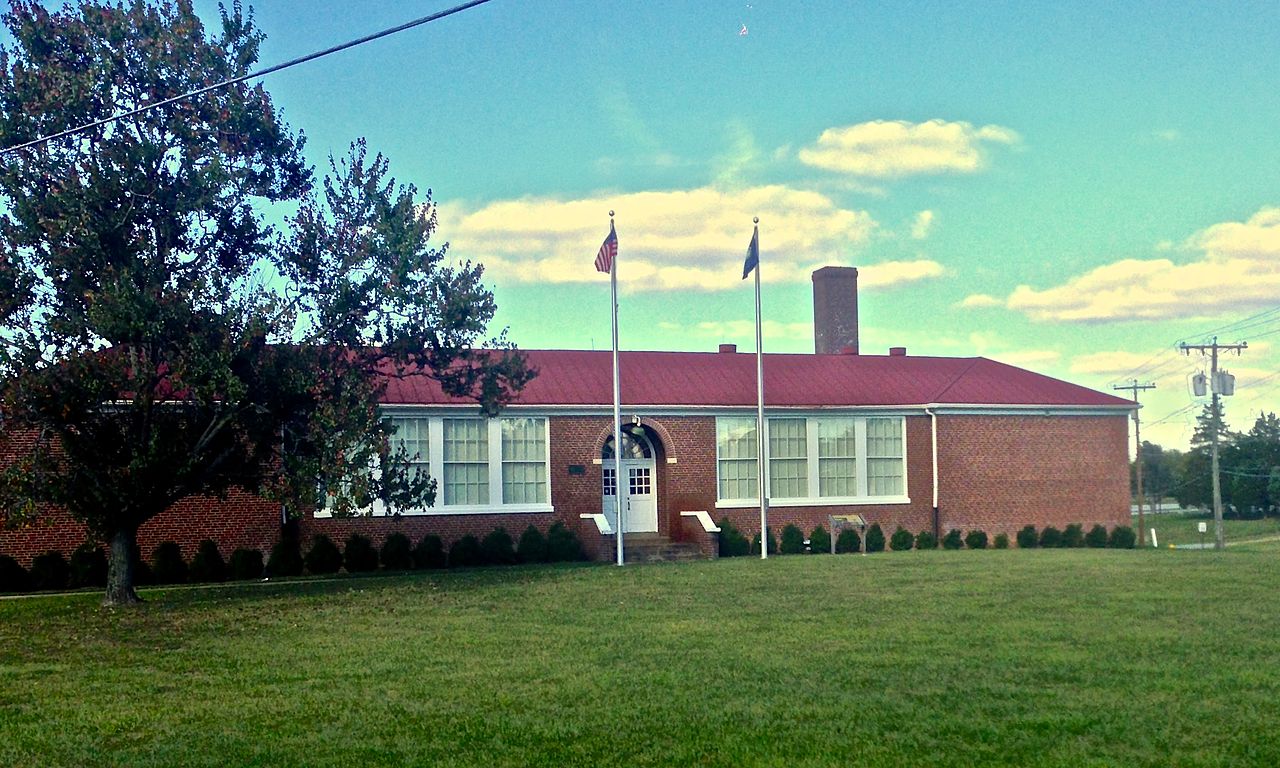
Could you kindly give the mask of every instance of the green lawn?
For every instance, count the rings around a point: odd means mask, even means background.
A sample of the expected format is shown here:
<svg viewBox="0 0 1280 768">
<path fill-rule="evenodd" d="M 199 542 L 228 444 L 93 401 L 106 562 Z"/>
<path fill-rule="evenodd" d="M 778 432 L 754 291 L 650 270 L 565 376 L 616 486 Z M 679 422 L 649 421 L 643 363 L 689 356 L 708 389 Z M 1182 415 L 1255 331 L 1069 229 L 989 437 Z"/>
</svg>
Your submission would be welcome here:
<svg viewBox="0 0 1280 768">
<path fill-rule="evenodd" d="M 743 765 L 1280 766 L 1280 579 L 1274 547 L 1213 552 L 1076 550 L 889 553 L 870 556 L 798 556 L 620 568 L 601 566 L 529 568 L 147 592 L 143 609 L 104 613 L 93 595 L 0 600 L 0 766 Z"/>
<path fill-rule="evenodd" d="M 1207 531 L 1202 539 L 1207 544 L 1214 543 L 1214 522 L 1212 513 L 1190 511 L 1177 513 L 1149 514 L 1145 516 L 1146 528 L 1156 528 L 1157 541 L 1161 547 L 1172 545 L 1197 544 L 1202 540 L 1197 528 L 1199 522 L 1207 522 Z M 1280 519 L 1274 518 L 1246 519 L 1224 519 L 1224 535 L 1227 542 L 1233 545 L 1250 540 L 1280 536 Z M 1135 514 L 1133 525 L 1137 530 L 1137 518 Z"/>
</svg>

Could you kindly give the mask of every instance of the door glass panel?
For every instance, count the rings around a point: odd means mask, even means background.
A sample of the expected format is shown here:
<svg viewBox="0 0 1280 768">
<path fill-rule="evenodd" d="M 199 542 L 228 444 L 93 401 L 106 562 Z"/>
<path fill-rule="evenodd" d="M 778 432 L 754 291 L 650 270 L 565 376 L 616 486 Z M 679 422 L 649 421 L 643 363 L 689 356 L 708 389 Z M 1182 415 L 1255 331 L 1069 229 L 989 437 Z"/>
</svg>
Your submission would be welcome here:
<svg viewBox="0 0 1280 768">
<path fill-rule="evenodd" d="M 603 495 L 607 497 L 615 496 L 617 492 L 616 476 L 614 467 L 607 467 L 603 469 Z"/>
<path fill-rule="evenodd" d="M 647 495 L 651 494 L 651 470 L 647 467 L 636 467 L 629 470 L 629 493 L 633 495 Z"/>
</svg>

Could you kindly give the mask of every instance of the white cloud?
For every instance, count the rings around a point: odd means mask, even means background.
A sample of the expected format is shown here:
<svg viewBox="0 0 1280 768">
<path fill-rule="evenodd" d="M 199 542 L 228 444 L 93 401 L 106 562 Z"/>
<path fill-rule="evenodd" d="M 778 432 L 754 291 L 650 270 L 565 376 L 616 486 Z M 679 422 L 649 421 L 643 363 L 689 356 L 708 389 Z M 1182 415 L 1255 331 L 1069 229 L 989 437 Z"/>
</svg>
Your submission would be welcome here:
<svg viewBox="0 0 1280 768">
<path fill-rule="evenodd" d="M 933 223 L 935 216 L 932 210 L 922 210 L 916 214 L 911 230 L 911 236 L 913 239 L 920 240 L 927 238 Z"/>
<path fill-rule="evenodd" d="M 918 174 L 969 173 L 980 170 L 987 164 L 983 144 L 1016 144 L 1019 140 L 1018 133 L 996 124 L 978 127 L 966 122 L 949 122 L 936 119 L 921 123 L 879 120 L 825 130 L 814 145 L 801 149 L 798 156 L 806 165 L 858 176 L 888 178 Z"/>
<path fill-rule="evenodd" d="M 946 271 L 941 264 L 932 260 L 921 259 L 906 261 L 892 261 L 858 267 L 858 288 L 883 288 L 894 287 L 907 283 L 936 278 L 945 275 Z"/>
<path fill-rule="evenodd" d="M 594 270 L 593 260 L 607 229 L 607 211 L 617 210 L 620 284 L 630 291 L 696 290 L 726 290 L 738 288 L 754 215 L 760 216 L 762 276 L 766 282 L 805 282 L 818 266 L 850 263 L 852 253 L 866 243 L 877 225 L 868 212 L 840 208 L 826 195 L 772 184 L 728 191 L 711 187 L 605 195 L 585 199 L 529 198 L 497 201 L 472 209 L 441 205 L 440 220 L 455 255 L 483 263 L 490 279 L 535 283 L 593 282 L 608 279 Z M 916 261 L 873 266 L 873 284 L 882 285 L 921 279 L 941 270 Z"/>
<path fill-rule="evenodd" d="M 1062 285 L 1041 290 L 1025 285 L 1018 286 L 1004 302 L 1007 307 L 1038 321 L 1094 323 L 1121 320 L 1155 320 L 1201 318 L 1274 304 L 1280 289 L 1280 208 L 1264 208 L 1244 222 L 1226 222 L 1211 226 L 1188 238 L 1182 249 L 1199 255 L 1183 264 L 1169 258 L 1147 259 L 1121 259 L 1072 278 Z M 973 306 L 984 306 L 979 298 Z"/>
<path fill-rule="evenodd" d="M 971 294 L 963 299 L 957 306 L 970 309 L 975 308 L 985 308 L 1002 307 L 1005 303 L 1004 301 L 988 294 Z"/>
</svg>

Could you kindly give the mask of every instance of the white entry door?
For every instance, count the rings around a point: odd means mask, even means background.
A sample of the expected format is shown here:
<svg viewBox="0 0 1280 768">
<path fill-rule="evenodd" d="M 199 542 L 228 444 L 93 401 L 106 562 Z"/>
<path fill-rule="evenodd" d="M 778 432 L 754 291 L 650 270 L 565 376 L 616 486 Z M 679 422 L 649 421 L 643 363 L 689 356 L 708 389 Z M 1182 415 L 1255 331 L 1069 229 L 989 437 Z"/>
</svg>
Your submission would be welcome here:
<svg viewBox="0 0 1280 768">
<path fill-rule="evenodd" d="M 656 473 L 653 459 L 632 460 L 623 459 L 621 468 L 628 481 L 627 511 L 624 517 L 624 532 L 658 532 Z M 617 529 L 616 505 L 617 501 L 614 468 L 610 459 L 609 465 L 603 467 L 603 485 L 604 493 L 602 510 L 613 529 Z"/>
</svg>

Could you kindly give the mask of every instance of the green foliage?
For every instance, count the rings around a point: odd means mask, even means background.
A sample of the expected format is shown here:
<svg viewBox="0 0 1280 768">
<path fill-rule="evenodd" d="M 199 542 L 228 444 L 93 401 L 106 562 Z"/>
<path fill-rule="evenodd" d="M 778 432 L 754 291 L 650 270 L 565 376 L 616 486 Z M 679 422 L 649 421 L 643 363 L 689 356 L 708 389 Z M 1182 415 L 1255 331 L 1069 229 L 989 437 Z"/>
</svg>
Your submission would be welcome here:
<svg viewBox="0 0 1280 768">
<path fill-rule="evenodd" d="M 1008 549 L 1010 544 L 1010 540 L 1007 533 L 1001 532 L 994 537 L 994 549 Z"/>
<path fill-rule="evenodd" d="M 915 548 L 919 550 L 930 550 L 938 548 L 938 542 L 932 531 L 927 529 L 919 532 L 915 537 Z"/>
<path fill-rule="evenodd" d="M 1116 526 L 1111 532 L 1108 541 L 1108 547 L 1122 549 L 1135 549 L 1137 537 L 1133 529 L 1128 526 Z"/>
<path fill-rule="evenodd" d="M 1039 542 L 1040 548 L 1057 548 L 1063 546 L 1063 539 L 1062 532 L 1053 526 L 1048 526 L 1041 531 Z"/>
<path fill-rule="evenodd" d="M 302 555 L 300 542 L 295 533 L 287 532 L 273 547 L 267 562 L 266 571 L 271 577 L 289 577 L 302 575 L 304 568 L 304 561 Z"/>
<path fill-rule="evenodd" d="M 504 527 L 498 527 L 483 538 L 480 543 L 482 560 L 485 564 L 496 565 L 507 565 L 517 563 L 514 541 Z"/>
<path fill-rule="evenodd" d="M 799 527 L 793 524 L 789 524 L 783 527 L 779 549 L 779 554 L 801 554 L 805 552 L 804 537 L 803 533 Z"/>
<path fill-rule="evenodd" d="M 727 518 L 723 518 L 719 523 L 721 530 L 718 536 L 719 557 L 735 557 L 749 555 L 751 548 L 751 544 L 740 530 Z"/>
<path fill-rule="evenodd" d="M 874 523 L 867 529 L 865 546 L 867 552 L 871 553 L 884 551 L 886 542 L 884 533 L 879 523 Z"/>
<path fill-rule="evenodd" d="M 91 587 L 102 587 L 106 585 L 108 565 L 105 554 L 96 543 L 86 541 L 74 550 L 69 560 L 70 576 L 70 586 L 74 588 Z"/>
<path fill-rule="evenodd" d="M 777 540 L 772 532 L 772 526 L 766 528 L 767 544 L 767 552 L 771 554 L 777 554 L 779 550 Z M 761 555 L 761 539 L 758 531 L 753 537 L 751 544 L 751 555 Z"/>
<path fill-rule="evenodd" d="M 38 435 L 0 470 L 0 517 L 17 521 L 60 506 L 104 541 L 135 537 L 140 526 L 182 498 L 243 487 L 302 511 L 324 505 L 335 516 L 349 516 L 380 498 L 395 508 L 432 505 L 436 481 L 413 471 L 377 406 L 387 377 L 417 371 L 436 380 L 448 396 L 474 400 L 491 415 L 533 377 L 524 360 L 502 337 L 485 341 L 496 303 L 481 281 L 483 268 L 431 245 L 438 221 L 432 198 L 390 177 L 388 160 L 356 141 L 340 159 L 330 158 L 328 179 L 317 189 L 302 152 L 302 138 L 283 121 L 261 83 L 235 81 L 255 68 L 263 37 L 239 2 L 228 4 L 207 28 L 188 2 L 82 0 L 51 11 L 36 3 L 14 2 L 4 16 L 8 42 L 0 62 L 0 146 L 10 146 L 115 113 L 131 113 L 129 120 L 23 150 L 0 163 L 0 399 L 7 427 Z M 217 82 L 234 83 L 140 113 L 133 110 Z M 112 580 L 108 603 L 136 602 L 133 584 Z M 271 564 L 271 573 L 291 573 L 301 558 Z M 295 211 L 280 226 L 278 210 Z"/>
<path fill-rule="evenodd" d="M 569 529 L 561 521 L 555 521 L 548 530 L 548 559 L 552 562 L 572 562 L 584 560 L 586 556 L 581 543 L 576 533 Z"/>
<path fill-rule="evenodd" d="M 1085 536 L 1084 542 L 1087 547 L 1094 548 L 1102 548 L 1107 546 L 1108 538 L 1108 534 L 1106 528 L 1099 524 L 1095 524 Z"/>
<path fill-rule="evenodd" d="M 188 568 L 178 544 L 172 541 L 164 541 L 157 545 L 153 552 L 152 561 L 152 572 L 156 584 L 178 584 L 185 583 L 188 578 Z"/>
<path fill-rule="evenodd" d="M 190 567 L 190 577 L 193 582 L 224 582 L 227 578 L 227 566 L 216 543 L 208 538 L 200 542 Z"/>
<path fill-rule="evenodd" d="M 889 545 L 890 549 L 894 551 L 906 551 L 912 549 L 914 542 L 914 536 L 902 526 L 898 526 L 890 538 Z"/>
<path fill-rule="evenodd" d="M 447 561 L 442 541 L 439 536 L 432 534 L 426 534 L 415 546 L 412 553 L 416 569 L 441 569 L 446 567 Z"/>
<path fill-rule="evenodd" d="M 450 568 L 466 568 L 478 566 L 484 564 L 479 540 L 473 535 L 467 534 L 455 541 L 451 546 L 449 551 L 448 564 Z"/>
<path fill-rule="evenodd" d="M 313 575 L 327 575 L 337 573 L 343 565 L 343 556 L 341 551 L 328 535 L 320 534 L 312 538 L 310 547 L 304 559 L 306 570 Z"/>
<path fill-rule="evenodd" d="M 1068 548 L 1079 548 L 1085 546 L 1083 528 L 1082 524 L 1069 524 L 1063 531 L 1062 546 Z"/>
<path fill-rule="evenodd" d="M 7 555 L 0 555 L 0 593 L 19 592 L 25 592 L 31 589 L 30 575 L 15 559 Z"/>
<path fill-rule="evenodd" d="M 545 535 L 535 526 L 530 524 L 521 535 L 516 550 L 516 554 L 519 561 L 525 563 L 540 563 L 548 560 L 548 545 Z"/>
<path fill-rule="evenodd" d="M 837 536 L 836 545 L 836 550 L 837 554 L 844 553 L 857 553 L 861 551 L 861 540 L 858 531 L 853 528 L 843 528 Z"/>
<path fill-rule="evenodd" d="M 958 529 L 950 529 L 943 537 L 941 541 L 941 545 L 944 549 L 951 550 L 957 550 L 963 548 L 963 539 L 962 532 Z"/>
<path fill-rule="evenodd" d="M 986 549 L 988 545 L 988 536 L 984 531 L 978 530 L 972 530 L 964 537 L 964 544 L 967 549 Z"/>
<path fill-rule="evenodd" d="M 62 590 L 68 587 L 70 576 L 70 570 L 67 562 L 63 555 L 59 552 L 51 550 L 35 557 L 32 562 L 30 573 L 31 585 L 35 590 L 40 591 Z"/>
<path fill-rule="evenodd" d="M 232 552 L 229 562 L 230 577 L 234 580 L 256 580 L 262 577 L 264 570 L 264 564 L 261 551 L 254 549 L 238 548 Z"/>
<path fill-rule="evenodd" d="M 393 532 L 386 537 L 379 553 L 379 559 L 384 570 L 405 571 L 413 568 L 412 545 L 405 533 Z"/>
<path fill-rule="evenodd" d="M 810 533 L 810 542 L 809 549 L 811 554 L 827 554 L 831 552 L 832 544 L 831 536 L 823 526 L 819 525 Z"/>
<path fill-rule="evenodd" d="M 1019 548 L 1027 549 L 1039 546 L 1039 538 L 1036 529 L 1033 525 L 1028 525 L 1018 531 L 1016 535 L 1016 541 Z"/>
<path fill-rule="evenodd" d="M 370 539 L 362 535 L 353 533 L 346 539 L 343 549 L 343 560 L 346 570 L 350 573 L 372 572 L 378 569 L 378 553 Z"/>
</svg>

